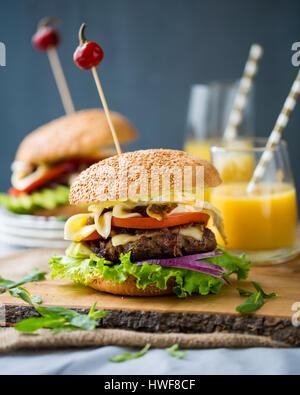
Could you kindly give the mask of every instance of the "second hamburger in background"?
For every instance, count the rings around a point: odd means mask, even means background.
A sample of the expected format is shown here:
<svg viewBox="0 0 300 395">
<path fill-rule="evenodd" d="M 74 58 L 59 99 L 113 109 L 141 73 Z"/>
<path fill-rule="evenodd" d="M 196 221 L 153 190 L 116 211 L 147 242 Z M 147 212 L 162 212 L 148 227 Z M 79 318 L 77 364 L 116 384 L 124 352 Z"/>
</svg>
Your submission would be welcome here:
<svg viewBox="0 0 300 395">
<path fill-rule="evenodd" d="M 10 211 L 19 214 L 29 214 L 41 216 L 53 216 L 66 217 L 82 211 L 82 207 L 70 206 L 68 201 L 69 187 L 76 175 L 94 163 L 115 154 L 111 133 L 103 110 L 90 109 L 80 111 L 70 115 L 64 116 L 40 127 L 25 137 L 20 145 L 12 166 L 12 176 L 11 180 L 12 186 L 7 194 L 0 194 L 0 204 Z M 125 144 L 137 139 L 137 132 L 127 118 L 113 111 L 111 115 L 120 143 Z"/>
</svg>

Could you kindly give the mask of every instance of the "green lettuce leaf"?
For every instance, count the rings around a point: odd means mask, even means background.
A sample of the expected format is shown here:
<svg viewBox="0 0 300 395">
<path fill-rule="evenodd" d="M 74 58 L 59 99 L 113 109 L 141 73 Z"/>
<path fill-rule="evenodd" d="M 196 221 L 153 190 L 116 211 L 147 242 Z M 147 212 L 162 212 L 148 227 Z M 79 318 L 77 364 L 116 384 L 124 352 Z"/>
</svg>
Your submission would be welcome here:
<svg viewBox="0 0 300 395">
<path fill-rule="evenodd" d="M 78 246 L 78 243 L 73 243 L 66 252 L 67 256 L 53 256 L 49 263 L 52 273 L 52 277 L 69 278 L 75 282 L 86 285 L 94 278 L 101 277 L 106 281 L 110 280 L 117 283 L 123 283 L 130 274 L 136 278 L 136 284 L 138 288 L 145 289 L 148 285 L 157 287 L 163 290 L 167 288 L 167 283 L 170 278 L 175 278 L 176 284 L 173 289 L 174 293 L 180 298 L 184 298 L 195 293 L 202 295 L 206 295 L 210 293 L 218 294 L 225 283 L 220 279 L 209 275 L 186 269 L 164 267 L 157 265 L 149 265 L 146 261 L 142 266 L 138 266 L 131 262 L 129 253 L 120 257 L 120 264 L 114 264 L 98 257 L 90 251 L 86 245 Z M 240 257 L 235 257 L 224 251 L 224 255 L 210 259 L 211 262 L 223 267 L 230 272 L 223 277 L 229 278 L 231 274 L 235 273 L 239 279 L 245 279 L 248 275 L 250 264 L 244 255 Z"/>
<path fill-rule="evenodd" d="M 7 194 L 0 194 L 0 205 L 4 206 L 8 210 L 15 213 L 20 214 L 31 214 L 37 209 L 53 209 L 59 206 L 68 204 L 69 202 L 68 198 L 69 194 L 69 187 L 63 186 L 59 186 L 55 189 L 42 189 L 31 194 L 23 194 L 17 197 L 14 197 Z"/>
</svg>

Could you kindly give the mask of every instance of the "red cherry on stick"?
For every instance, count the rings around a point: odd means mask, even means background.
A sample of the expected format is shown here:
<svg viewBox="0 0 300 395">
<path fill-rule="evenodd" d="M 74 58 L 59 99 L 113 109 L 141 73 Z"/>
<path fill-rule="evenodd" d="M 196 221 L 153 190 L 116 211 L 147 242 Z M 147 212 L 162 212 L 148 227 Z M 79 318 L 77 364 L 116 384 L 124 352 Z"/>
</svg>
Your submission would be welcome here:
<svg viewBox="0 0 300 395">
<path fill-rule="evenodd" d="M 32 43 L 35 48 L 42 51 L 46 52 L 49 59 L 50 64 L 59 92 L 66 113 L 69 114 L 74 113 L 75 109 L 63 70 L 56 48 L 60 41 L 60 37 L 57 31 L 52 27 L 48 25 L 52 24 L 56 25 L 60 23 L 60 20 L 55 18 L 44 18 L 39 22 L 36 34 L 32 38 Z"/>
<path fill-rule="evenodd" d="M 50 49 L 58 46 L 60 42 L 60 36 L 58 32 L 55 28 L 48 26 L 50 24 L 58 24 L 60 21 L 54 18 L 45 18 L 39 23 L 37 31 L 32 38 L 32 45 L 38 50 L 42 51 L 46 51 Z"/>
<path fill-rule="evenodd" d="M 86 24 L 82 24 L 79 31 L 79 39 L 80 43 L 76 50 L 75 50 L 73 58 L 75 63 L 78 67 L 82 69 L 87 70 L 91 69 L 95 82 L 103 107 L 107 120 L 109 127 L 111 131 L 115 146 L 118 154 L 122 153 L 120 145 L 116 131 L 112 122 L 109 109 L 107 103 L 100 80 L 97 72 L 96 67 L 102 60 L 104 55 L 102 49 L 97 43 L 93 42 L 88 42 L 84 35 Z"/>
<path fill-rule="evenodd" d="M 84 33 L 87 24 L 82 24 L 79 33 L 79 39 L 80 43 L 76 50 L 75 50 L 73 58 L 76 65 L 80 68 L 85 70 L 89 70 L 94 67 L 98 66 L 103 59 L 104 53 L 101 47 L 95 42 L 90 42 L 86 40 Z"/>
</svg>

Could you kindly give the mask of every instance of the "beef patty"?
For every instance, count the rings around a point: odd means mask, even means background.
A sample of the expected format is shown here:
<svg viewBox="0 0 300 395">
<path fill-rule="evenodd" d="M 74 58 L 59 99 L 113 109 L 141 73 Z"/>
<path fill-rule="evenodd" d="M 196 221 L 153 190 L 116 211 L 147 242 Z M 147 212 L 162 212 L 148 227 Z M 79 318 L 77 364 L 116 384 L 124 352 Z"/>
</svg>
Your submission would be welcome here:
<svg viewBox="0 0 300 395">
<path fill-rule="evenodd" d="M 139 231 L 138 233 L 143 235 L 138 240 L 114 247 L 110 238 L 106 240 L 98 240 L 89 242 L 90 247 L 97 256 L 102 257 L 112 262 L 118 262 L 121 253 L 125 254 L 131 251 L 131 258 L 132 262 L 137 262 L 150 259 L 170 258 L 196 254 L 199 253 L 213 251 L 217 245 L 214 233 L 203 225 L 202 228 L 203 232 L 203 236 L 201 240 L 197 240 L 191 237 L 180 234 L 181 227 L 166 228 L 161 230 L 157 230 L 153 233 L 148 231 Z M 148 232 L 149 237 L 146 236 Z"/>
</svg>

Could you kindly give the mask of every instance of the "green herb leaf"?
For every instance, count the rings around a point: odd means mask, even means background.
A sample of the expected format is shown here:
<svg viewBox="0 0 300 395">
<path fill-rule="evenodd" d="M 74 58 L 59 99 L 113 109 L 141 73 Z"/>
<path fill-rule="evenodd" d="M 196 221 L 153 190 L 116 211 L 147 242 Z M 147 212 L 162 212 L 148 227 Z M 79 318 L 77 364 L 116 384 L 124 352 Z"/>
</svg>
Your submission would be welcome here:
<svg viewBox="0 0 300 395">
<path fill-rule="evenodd" d="M 0 277 L 0 288 L 2 288 L 4 292 L 11 286 L 12 286 L 16 283 L 14 282 L 9 280 L 3 279 L 5 278 Z"/>
<path fill-rule="evenodd" d="M 179 359 L 183 359 L 186 355 L 187 352 L 185 351 L 180 351 L 179 348 L 178 344 L 176 344 L 170 347 L 165 349 L 169 355 L 175 358 Z"/>
<path fill-rule="evenodd" d="M 22 285 L 33 282 L 43 281 L 47 278 L 44 276 L 48 273 L 38 270 L 34 270 L 31 274 L 27 276 L 20 281 L 16 282 L 9 280 L 3 279 L 5 278 L 0 277 L 0 288 L 4 288 L 6 290 L 13 289 L 11 288 L 16 288 Z"/>
<path fill-rule="evenodd" d="M 133 353 L 125 352 L 110 358 L 109 360 L 116 363 L 123 362 L 130 360 L 139 358 L 143 356 L 147 353 L 151 346 L 150 344 L 147 344 L 141 351 L 137 353 Z"/>
<path fill-rule="evenodd" d="M 255 288 L 259 293 L 260 291 L 264 299 L 266 298 L 270 298 L 278 296 L 277 295 L 276 293 L 266 294 L 263 290 L 261 286 L 257 283 L 253 281 L 251 282 Z"/>
<path fill-rule="evenodd" d="M 271 298 L 277 296 L 275 293 L 267 294 L 263 291 L 262 287 L 257 283 L 253 281 L 252 280 L 252 284 L 257 291 L 256 293 L 238 288 L 239 289 L 237 289 L 241 296 L 246 296 L 249 298 L 243 304 L 239 305 L 236 309 L 236 311 L 243 315 L 252 313 L 260 308 L 264 305 L 264 299 L 269 298 Z"/>
<path fill-rule="evenodd" d="M 34 318 L 22 321 L 15 326 L 16 329 L 23 332 L 34 332 L 39 329 L 44 328 L 48 328 L 53 330 L 53 332 L 58 333 L 74 330 L 95 330 L 98 324 L 97 318 L 103 318 L 107 313 L 107 311 L 100 310 L 95 312 L 96 302 L 93 306 L 89 315 L 79 313 L 73 310 L 60 307 L 43 307 L 34 305 L 34 303 L 42 302 L 40 297 L 31 297 L 28 291 L 24 289 L 17 288 L 13 290 L 13 296 L 20 297 L 28 303 L 32 305 L 41 316 L 41 317 Z"/>
<path fill-rule="evenodd" d="M 262 294 L 260 292 L 258 293 L 252 294 L 243 304 L 239 305 L 236 309 L 239 313 L 243 315 L 248 314 L 257 310 L 263 306 L 264 304 L 264 302 Z"/>
<path fill-rule="evenodd" d="M 74 310 L 72 310 L 60 307 L 38 307 L 37 310 L 40 314 L 41 316 L 46 317 L 61 316 L 67 319 L 67 320 L 71 320 L 79 315 L 81 315 Z"/>
<path fill-rule="evenodd" d="M 92 319 L 87 315 L 79 315 L 68 322 L 70 323 L 69 324 L 75 328 L 83 330 L 87 330 L 87 331 L 96 329 L 97 325 L 97 321 Z"/>
<path fill-rule="evenodd" d="M 46 308 L 44 307 L 40 307 L 36 310 L 44 317 L 53 317 L 60 316 L 65 318 L 70 326 L 76 329 L 88 330 L 92 330 L 96 328 L 97 324 L 96 320 L 94 320 L 87 315 L 79 313 L 75 311 L 59 307 Z"/>
<path fill-rule="evenodd" d="M 95 302 L 90 311 L 88 315 L 91 319 L 95 320 L 98 319 L 103 318 L 108 314 L 108 310 L 99 310 L 95 311 L 97 302 Z"/>
<path fill-rule="evenodd" d="M 34 302 L 29 292 L 29 291 L 22 287 L 18 287 L 10 289 L 7 291 L 9 292 L 11 296 L 22 299 L 24 301 L 34 307 Z"/>
<path fill-rule="evenodd" d="M 254 292 L 244 290 L 240 288 L 237 288 L 238 292 L 239 292 L 240 296 L 246 296 L 248 297 L 254 294 Z"/>
<path fill-rule="evenodd" d="M 21 321 L 14 326 L 15 329 L 21 332 L 27 333 L 31 333 L 36 331 L 42 328 L 62 328 L 67 321 L 64 317 L 56 316 L 57 317 L 51 316 L 53 317 L 41 317 L 31 318 Z"/>
</svg>

